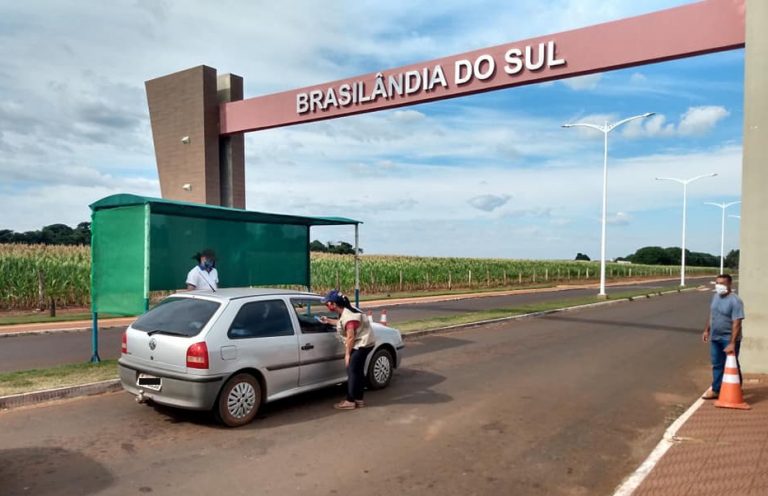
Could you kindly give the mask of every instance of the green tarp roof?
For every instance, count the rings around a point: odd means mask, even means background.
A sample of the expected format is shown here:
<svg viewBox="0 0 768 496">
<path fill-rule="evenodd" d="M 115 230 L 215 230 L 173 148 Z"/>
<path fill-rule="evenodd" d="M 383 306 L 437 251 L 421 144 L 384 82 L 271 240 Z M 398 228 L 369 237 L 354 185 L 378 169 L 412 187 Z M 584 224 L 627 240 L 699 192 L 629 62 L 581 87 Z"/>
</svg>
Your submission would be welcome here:
<svg viewBox="0 0 768 496">
<path fill-rule="evenodd" d="M 232 208 L 176 201 L 130 194 L 116 194 L 104 198 L 90 205 L 92 211 L 128 206 L 132 206 L 149 204 L 152 212 L 159 213 L 200 218 L 243 221 L 260 223 L 314 226 L 349 225 L 361 224 L 361 221 L 342 217 L 311 217 L 268 213 Z"/>
</svg>

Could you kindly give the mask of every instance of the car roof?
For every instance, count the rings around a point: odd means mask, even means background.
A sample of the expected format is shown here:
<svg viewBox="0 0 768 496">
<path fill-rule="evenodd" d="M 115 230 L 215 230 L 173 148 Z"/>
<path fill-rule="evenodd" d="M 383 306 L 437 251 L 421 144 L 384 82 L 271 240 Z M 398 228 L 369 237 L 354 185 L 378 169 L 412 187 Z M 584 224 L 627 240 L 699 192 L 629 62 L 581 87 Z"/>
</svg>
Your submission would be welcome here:
<svg viewBox="0 0 768 496">
<path fill-rule="evenodd" d="M 208 290 L 200 290 L 184 291 L 176 293 L 175 296 L 183 296 L 187 295 L 194 296 L 202 296 L 225 300 L 230 300 L 248 297 L 261 296 L 321 296 L 314 293 L 286 289 L 274 288 L 264 288 L 244 287 L 242 288 L 218 288 L 215 292 Z"/>
</svg>

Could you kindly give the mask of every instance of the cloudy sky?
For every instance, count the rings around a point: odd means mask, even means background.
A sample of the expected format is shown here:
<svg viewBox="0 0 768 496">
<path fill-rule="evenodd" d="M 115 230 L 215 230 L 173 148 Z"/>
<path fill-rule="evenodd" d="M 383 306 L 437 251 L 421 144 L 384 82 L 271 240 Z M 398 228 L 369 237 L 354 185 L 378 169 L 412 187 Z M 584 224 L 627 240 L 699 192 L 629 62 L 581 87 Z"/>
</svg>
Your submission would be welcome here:
<svg viewBox="0 0 768 496">
<path fill-rule="evenodd" d="M 602 133 L 583 129 L 562 129 L 563 122 L 609 122 L 645 112 L 657 112 L 652 118 L 628 124 L 610 134 L 607 257 L 623 256 L 645 245 L 680 246 L 682 185 L 653 179 L 657 176 L 687 178 L 716 171 L 718 175 L 689 185 L 687 248 L 718 254 L 720 245 L 720 209 L 703 204 L 740 199 L 743 104 L 743 51 L 739 50 L 358 116 L 248 134 L 246 141 L 247 209 L 306 215 L 338 215 L 362 219 L 361 246 L 369 253 L 518 258 L 573 258 L 578 251 L 599 258 L 602 181 Z M 160 196 L 143 81 L 202 64 L 244 76 L 247 97 L 326 82 L 689 3 L 671 0 L 560 0 L 401 2 L 291 0 L 286 2 L 225 0 L 218 2 L 158 0 L 58 1 L 32 0 L 0 4 L 0 208 L 4 213 L 0 227 L 24 232 L 57 222 L 75 225 L 90 218 L 89 202 L 119 192 Z M 313 239 L 352 241 L 351 228 L 313 228 Z M 728 217 L 726 250 L 738 247 L 739 220 Z M 738 215 L 738 205 L 727 212 Z"/>
</svg>

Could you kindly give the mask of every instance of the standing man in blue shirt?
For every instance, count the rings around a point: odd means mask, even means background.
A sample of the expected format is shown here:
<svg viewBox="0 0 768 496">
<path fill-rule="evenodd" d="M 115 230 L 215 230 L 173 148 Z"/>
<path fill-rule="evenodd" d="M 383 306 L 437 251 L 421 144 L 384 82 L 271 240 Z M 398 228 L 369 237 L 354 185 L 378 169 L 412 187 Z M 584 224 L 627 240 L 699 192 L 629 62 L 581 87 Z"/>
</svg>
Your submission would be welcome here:
<svg viewBox="0 0 768 496">
<path fill-rule="evenodd" d="M 745 317 L 743 302 L 736 294 L 731 291 L 732 277 L 728 274 L 722 274 L 716 277 L 715 291 L 710 308 L 710 316 L 706 327 L 702 335 L 702 341 L 710 344 L 710 355 L 713 371 L 713 381 L 711 386 L 701 398 L 708 399 L 714 399 L 718 398 L 723 377 L 726 355 L 735 354 L 738 364 L 738 358 L 742 335 L 742 321 Z"/>
</svg>

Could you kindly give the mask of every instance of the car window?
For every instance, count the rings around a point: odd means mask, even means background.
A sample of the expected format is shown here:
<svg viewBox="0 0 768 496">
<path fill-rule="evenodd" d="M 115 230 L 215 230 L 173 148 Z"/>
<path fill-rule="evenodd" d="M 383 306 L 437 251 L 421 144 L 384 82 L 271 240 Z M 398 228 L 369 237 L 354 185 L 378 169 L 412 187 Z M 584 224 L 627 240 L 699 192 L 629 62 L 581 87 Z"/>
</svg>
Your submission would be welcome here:
<svg viewBox="0 0 768 496">
<path fill-rule="evenodd" d="M 335 326 L 328 324 L 324 324 L 316 320 L 321 316 L 325 316 L 333 318 L 337 318 L 338 316 L 328 311 L 326 307 L 319 298 L 294 298 L 290 301 L 297 316 L 302 333 L 312 333 L 335 332 Z"/>
<path fill-rule="evenodd" d="M 281 300 L 269 300 L 246 303 L 240 308 L 228 331 L 228 335 L 231 339 L 258 338 L 285 336 L 289 336 L 294 334 L 293 326 L 285 303 Z"/>
<path fill-rule="evenodd" d="M 194 298 L 169 297 L 140 317 L 132 325 L 133 329 L 149 332 L 173 334 L 192 337 L 199 334 L 219 307 L 219 302 Z"/>
</svg>

